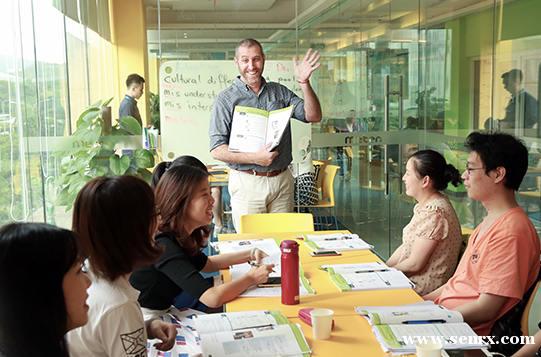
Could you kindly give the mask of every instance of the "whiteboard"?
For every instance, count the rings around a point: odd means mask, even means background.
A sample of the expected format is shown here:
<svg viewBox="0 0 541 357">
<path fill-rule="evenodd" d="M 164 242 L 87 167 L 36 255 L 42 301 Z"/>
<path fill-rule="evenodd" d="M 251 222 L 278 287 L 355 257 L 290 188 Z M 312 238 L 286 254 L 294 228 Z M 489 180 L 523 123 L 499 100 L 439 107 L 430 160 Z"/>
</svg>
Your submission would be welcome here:
<svg viewBox="0 0 541 357">
<path fill-rule="evenodd" d="M 197 157 L 206 164 L 216 163 L 209 153 L 209 137 L 208 133 L 213 103 L 217 95 L 223 90 L 230 86 L 238 74 L 238 69 L 232 60 L 226 61 L 166 61 L 160 67 L 160 104 L 161 144 L 164 160 L 171 160 L 182 155 L 191 155 Z M 266 80 L 281 83 L 301 97 L 302 92 L 295 78 L 292 61 L 265 61 L 264 76 Z M 293 139 L 295 137 L 292 126 Z"/>
</svg>

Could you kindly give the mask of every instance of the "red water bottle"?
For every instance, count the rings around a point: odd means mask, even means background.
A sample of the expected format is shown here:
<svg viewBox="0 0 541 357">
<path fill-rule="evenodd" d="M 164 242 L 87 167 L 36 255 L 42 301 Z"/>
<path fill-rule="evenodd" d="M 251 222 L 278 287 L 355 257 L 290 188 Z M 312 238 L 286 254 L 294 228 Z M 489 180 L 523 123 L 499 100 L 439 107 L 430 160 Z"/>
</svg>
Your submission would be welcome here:
<svg viewBox="0 0 541 357">
<path fill-rule="evenodd" d="M 282 304 L 291 305 L 299 304 L 300 301 L 299 296 L 299 259 L 298 250 L 299 248 L 298 243 L 292 240 L 285 240 L 280 243 L 281 255 L 281 298 Z"/>
</svg>

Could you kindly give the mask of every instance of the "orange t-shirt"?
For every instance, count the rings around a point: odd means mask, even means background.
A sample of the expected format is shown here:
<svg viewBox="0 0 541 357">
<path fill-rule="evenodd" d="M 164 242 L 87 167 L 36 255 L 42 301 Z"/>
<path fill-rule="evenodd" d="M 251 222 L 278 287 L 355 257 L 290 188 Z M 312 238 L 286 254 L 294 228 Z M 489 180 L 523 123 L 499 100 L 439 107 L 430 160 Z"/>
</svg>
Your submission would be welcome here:
<svg viewBox="0 0 541 357">
<path fill-rule="evenodd" d="M 494 319 L 471 327 L 480 335 L 488 335 L 495 321 L 503 315 L 517 303 L 532 284 L 536 281 L 540 265 L 540 242 L 534 227 L 520 206 L 509 210 L 496 220 L 482 237 L 478 236 L 479 226 L 475 229 L 470 238 L 467 247 L 454 275 L 446 284 L 441 294 L 435 302 L 448 308 L 452 309 L 469 302 L 477 300 L 481 293 L 487 293 L 500 296 L 509 297 Z"/>
</svg>

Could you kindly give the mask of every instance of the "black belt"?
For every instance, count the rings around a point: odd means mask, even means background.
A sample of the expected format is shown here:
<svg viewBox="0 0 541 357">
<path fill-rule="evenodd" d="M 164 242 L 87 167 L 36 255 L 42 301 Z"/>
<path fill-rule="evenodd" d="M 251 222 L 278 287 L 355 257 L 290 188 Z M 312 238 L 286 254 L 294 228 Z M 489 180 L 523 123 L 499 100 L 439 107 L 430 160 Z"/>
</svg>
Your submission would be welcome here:
<svg viewBox="0 0 541 357">
<path fill-rule="evenodd" d="M 265 172 L 257 171 L 253 169 L 247 170 L 237 170 L 237 171 L 249 174 L 256 176 L 259 176 L 272 177 L 276 176 L 280 174 L 286 170 L 286 168 L 282 168 L 284 169 L 281 169 L 270 171 Z"/>
</svg>

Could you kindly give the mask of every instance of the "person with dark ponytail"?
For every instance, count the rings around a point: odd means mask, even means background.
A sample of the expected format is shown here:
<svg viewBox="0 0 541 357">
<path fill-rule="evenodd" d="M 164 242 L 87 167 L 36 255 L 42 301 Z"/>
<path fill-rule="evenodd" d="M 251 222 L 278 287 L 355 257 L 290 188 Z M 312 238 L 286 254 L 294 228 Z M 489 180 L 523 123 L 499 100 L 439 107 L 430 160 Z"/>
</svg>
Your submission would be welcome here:
<svg viewBox="0 0 541 357">
<path fill-rule="evenodd" d="M 76 238 L 71 231 L 40 223 L 10 223 L 0 228 L 0 356 L 5 357 L 27 356 L 32 357 L 43 356 L 68 357 L 68 349 L 64 336 L 67 332 L 87 323 L 88 318 L 87 291 L 91 283 L 82 268 L 84 259 L 80 253 Z"/>
<path fill-rule="evenodd" d="M 416 285 L 415 289 L 418 294 L 424 295 L 433 291 L 446 283 L 453 274 L 457 264 L 461 245 L 461 230 L 458 218 L 451 204 L 446 196 L 442 192 L 450 182 L 457 187 L 461 182 L 460 172 L 452 165 L 447 164 L 443 156 L 434 150 L 421 150 L 413 154 L 407 162 L 406 171 L 403 177 L 406 195 L 412 197 L 417 201 L 412 219 L 403 229 L 403 242 L 387 261 L 387 265 L 403 271 Z"/>
</svg>

